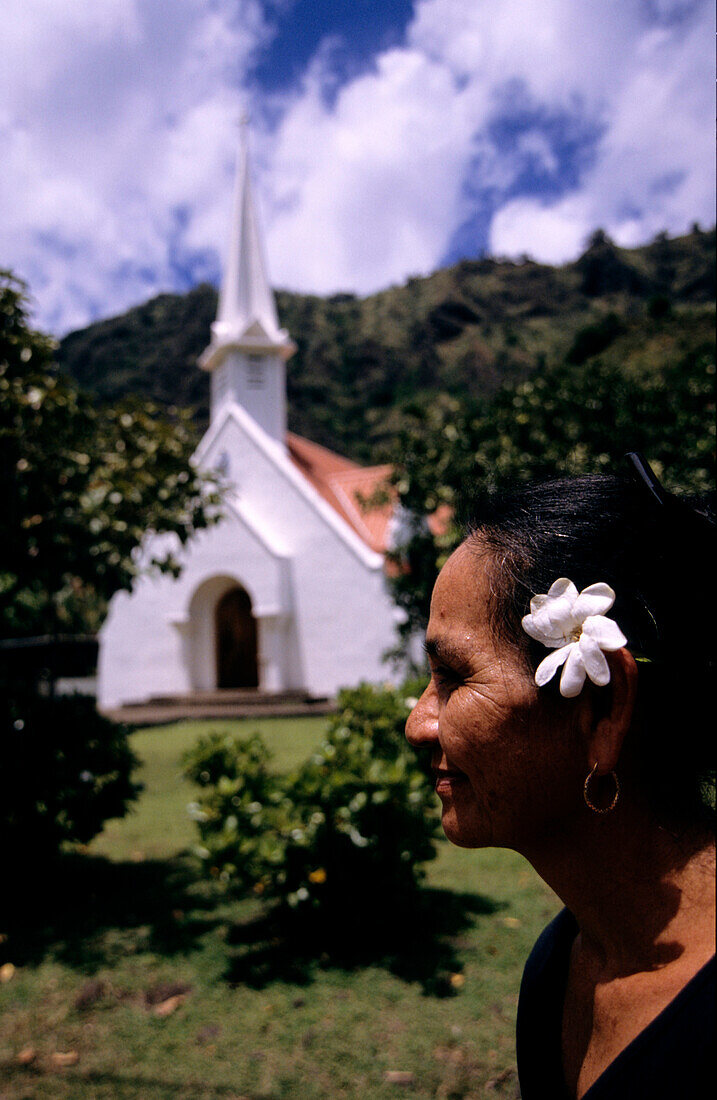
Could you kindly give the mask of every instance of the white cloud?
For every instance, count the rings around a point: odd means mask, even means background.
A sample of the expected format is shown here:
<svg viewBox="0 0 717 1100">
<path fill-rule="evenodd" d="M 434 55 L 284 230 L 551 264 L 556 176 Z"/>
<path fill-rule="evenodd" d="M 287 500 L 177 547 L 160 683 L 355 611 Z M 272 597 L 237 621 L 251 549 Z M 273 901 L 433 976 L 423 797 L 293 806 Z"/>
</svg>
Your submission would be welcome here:
<svg viewBox="0 0 717 1100">
<path fill-rule="evenodd" d="M 514 257 L 518 255 L 527 254 L 547 263 L 557 264 L 573 258 L 577 255 L 589 234 L 591 226 L 584 202 L 579 198 L 571 196 L 553 207 L 543 206 L 531 199 L 517 199 L 509 202 L 498 211 L 493 220 L 492 237 L 497 254 Z"/>
<path fill-rule="evenodd" d="M 236 123 L 243 98 L 240 82 L 250 55 L 268 34 L 258 2 L 207 4 L 198 0 L 174 0 L 171 9 L 156 0 L 78 0 L 59 5 L 53 0 L 12 0 L 3 13 L 2 94 L 7 107 L 0 117 L 0 137 L 5 155 L 0 190 L 3 219 L 0 231 L 0 262 L 27 278 L 39 307 L 39 322 L 59 332 L 86 323 L 93 315 L 116 312 L 176 283 L 172 251 L 179 235 L 183 251 L 217 246 L 217 238 L 203 236 L 202 225 L 217 233 L 225 215 L 223 188 L 236 138 Z"/>
<path fill-rule="evenodd" d="M 410 270 L 428 270 L 437 260 L 461 207 L 460 191 L 467 121 L 463 116 L 463 101 L 448 70 L 414 49 L 393 50 L 381 56 L 376 70 L 345 86 L 331 110 L 322 101 L 319 76 L 311 79 L 282 122 L 272 162 L 274 177 L 270 240 L 272 268 L 278 281 L 323 292 L 342 286 L 366 292 Z"/>
<path fill-rule="evenodd" d="M 252 142 L 273 278 L 278 285 L 323 292 L 345 289 L 367 292 L 437 266 L 458 230 L 484 202 L 491 248 L 501 254 L 529 253 L 549 262 L 573 257 L 598 224 L 626 245 L 713 218 L 711 46 L 712 11 L 706 0 L 428 0 L 418 0 L 403 43 L 375 56 L 373 67 L 340 83 L 330 43 L 325 39 L 298 86 L 257 106 Z M 0 265 L 13 267 L 30 281 L 42 325 L 61 332 L 180 284 L 179 266 L 202 278 L 226 237 L 238 109 L 252 100 L 251 61 L 273 34 L 260 0 L 44 0 L 5 0 L 0 65 L 0 135 L 4 161 L 0 181 Z M 567 130 L 598 135 L 584 164 L 561 182 L 566 153 L 545 120 L 563 119 Z M 552 188 L 531 194 L 525 167 L 554 181 Z M 518 115 L 534 118 L 512 134 L 498 126 Z"/>
<path fill-rule="evenodd" d="M 693 220 L 713 221 L 714 185 L 711 122 L 714 106 L 710 67 L 704 48 L 710 17 L 697 24 L 677 42 L 671 31 L 647 32 L 638 40 L 633 63 L 623 75 L 606 110 L 606 126 L 593 167 L 586 173 L 578 190 L 549 205 L 525 197 L 507 203 L 496 213 L 491 230 L 491 246 L 497 253 L 510 255 L 525 250 L 550 263 L 573 258 L 591 231 L 600 225 L 623 246 L 638 245 L 663 230 L 684 232 Z"/>
<path fill-rule="evenodd" d="M 330 107 L 320 98 L 321 74 L 314 74 L 283 119 L 273 168 L 294 196 L 271 219 L 272 268 L 282 282 L 324 291 L 342 286 L 363 292 L 437 265 L 452 233 L 469 213 L 462 183 L 471 177 L 475 187 L 493 190 L 496 209 L 490 231 L 490 246 L 502 255 L 529 252 L 548 263 L 575 257 L 591 231 L 600 224 L 625 244 L 639 243 L 662 229 L 681 233 L 695 218 L 711 221 L 714 189 L 711 152 L 710 5 L 693 3 L 693 18 L 670 26 L 646 20 L 641 0 L 491 0 L 422 0 L 404 46 L 379 59 L 376 70 L 344 88 Z M 518 109 L 519 103 L 551 116 L 562 115 L 603 134 L 595 150 L 596 163 L 563 195 L 533 198 L 511 194 L 528 157 L 553 174 L 558 161 L 545 133 L 536 128 L 519 136 L 513 147 L 503 147 L 490 130 L 497 117 Z"/>
</svg>

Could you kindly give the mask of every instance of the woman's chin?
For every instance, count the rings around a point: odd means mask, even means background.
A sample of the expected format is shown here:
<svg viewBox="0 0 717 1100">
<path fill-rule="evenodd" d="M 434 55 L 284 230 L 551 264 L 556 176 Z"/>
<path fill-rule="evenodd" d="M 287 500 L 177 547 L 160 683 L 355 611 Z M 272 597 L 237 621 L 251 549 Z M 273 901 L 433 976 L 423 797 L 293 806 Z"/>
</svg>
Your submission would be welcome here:
<svg viewBox="0 0 717 1100">
<path fill-rule="evenodd" d="M 454 805 L 444 803 L 442 817 L 442 828 L 447 839 L 456 846 L 466 848 L 477 848 L 489 846 L 491 842 L 486 834 L 486 830 L 474 821 L 470 821 L 457 812 Z"/>
</svg>

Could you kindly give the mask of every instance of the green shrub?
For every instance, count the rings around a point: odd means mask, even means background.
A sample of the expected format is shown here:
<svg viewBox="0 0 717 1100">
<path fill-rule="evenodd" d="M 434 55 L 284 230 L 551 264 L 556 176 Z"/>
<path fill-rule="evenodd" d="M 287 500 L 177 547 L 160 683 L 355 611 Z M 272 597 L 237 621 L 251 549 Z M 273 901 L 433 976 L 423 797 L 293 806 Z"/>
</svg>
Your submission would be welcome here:
<svg viewBox="0 0 717 1100">
<path fill-rule="evenodd" d="M 281 838 L 294 826 L 292 810 L 285 797 L 281 780 L 266 769 L 272 755 L 258 734 L 242 740 L 227 734 L 212 732 L 200 738 L 194 747 L 184 755 L 184 775 L 201 788 L 198 800 L 189 804 L 188 811 L 198 826 L 202 842 L 196 851 L 211 874 L 241 893 L 263 882 L 266 865 L 277 866 L 284 861 L 284 845 Z"/>
<path fill-rule="evenodd" d="M 63 842 L 87 842 L 100 832 L 106 819 L 124 816 L 131 802 L 137 797 L 142 787 L 131 780 L 131 772 L 139 763 L 128 744 L 126 728 L 111 722 L 97 713 L 94 699 L 82 696 L 47 698 L 33 693 L 2 691 L 0 705 L 2 732 L 0 755 L 3 795 L 0 805 L 0 848 L 10 859 L 45 858 L 58 852 Z"/>
<path fill-rule="evenodd" d="M 353 918 L 380 905 L 406 905 L 423 878 L 423 865 L 435 856 L 436 816 L 432 783 L 403 736 L 408 709 L 406 692 L 364 685 L 339 693 L 338 712 L 331 718 L 326 740 L 309 759 L 288 777 L 273 776 L 268 770 L 269 755 L 258 735 L 244 741 L 215 734 L 201 740 L 185 757 L 185 774 L 201 786 L 199 798 L 188 807 L 198 826 L 202 845 L 196 850 L 211 874 L 233 889 L 273 899 L 288 908 L 333 918 L 350 912 Z"/>
</svg>

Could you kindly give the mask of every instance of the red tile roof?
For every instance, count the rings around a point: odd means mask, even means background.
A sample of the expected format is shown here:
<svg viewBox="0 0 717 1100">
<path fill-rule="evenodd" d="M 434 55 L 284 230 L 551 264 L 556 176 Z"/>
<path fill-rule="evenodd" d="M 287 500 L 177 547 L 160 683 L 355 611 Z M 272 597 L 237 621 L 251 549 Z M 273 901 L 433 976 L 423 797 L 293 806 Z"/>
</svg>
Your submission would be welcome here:
<svg viewBox="0 0 717 1100">
<path fill-rule="evenodd" d="M 362 500 L 367 500 L 386 483 L 392 468 L 387 465 L 364 467 L 319 445 L 292 433 L 287 433 L 286 442 L 289 455 L 295 465 L 323 498 L 350 526 L 369 547 L 380 553 L 387 552 L 389 539 L 389 526 L 394 506 L 394 495 L 391 490 L 388 502 L 378 505 L 363 506 Z"/>
</svg>

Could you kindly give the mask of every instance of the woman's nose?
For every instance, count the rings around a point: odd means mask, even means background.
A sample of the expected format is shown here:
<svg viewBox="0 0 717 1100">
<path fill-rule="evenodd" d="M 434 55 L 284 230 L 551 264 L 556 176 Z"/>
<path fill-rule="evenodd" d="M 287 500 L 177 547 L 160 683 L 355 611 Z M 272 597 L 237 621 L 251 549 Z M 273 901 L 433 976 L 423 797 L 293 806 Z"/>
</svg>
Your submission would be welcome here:
<svg viewBox="0 0 717 1100">
<path fill-rule="evenodd" d="M 438 703 L 436 691 L 432 681 L 431 681 L 412 710 L 406 722 L 405 735 L 412 747 L 417 748 L 424 747 L 435 742 L 438 737 Z"/>
</svg>

